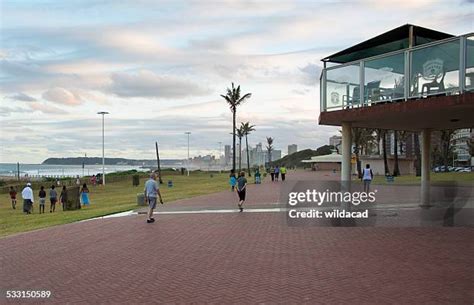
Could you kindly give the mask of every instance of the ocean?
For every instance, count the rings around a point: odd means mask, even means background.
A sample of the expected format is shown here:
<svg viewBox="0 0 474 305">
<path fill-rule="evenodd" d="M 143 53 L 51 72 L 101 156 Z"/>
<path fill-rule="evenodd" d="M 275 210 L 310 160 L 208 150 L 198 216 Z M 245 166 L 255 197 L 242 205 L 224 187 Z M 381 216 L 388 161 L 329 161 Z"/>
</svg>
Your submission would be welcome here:
<svg viewBox="0 0 474 305">
<path fill-rule="evenodd" d="M 63 177 L 90 176 L 98 173 L 102 173 L 102 165 L 85 165 L 84 168 L 80 165 L 63 165 L 29 164 L 20 164 L 20 177 Z M 105 165 L 105 172 L 108 173 L 131 170 L 148 171 L 148 168 L 141 168 L 140 166 L 120 165 Z M 8 176 L 15 177 L 17 173 L 17 163 L 0 163 L 0 176 Z"/>
</svg>

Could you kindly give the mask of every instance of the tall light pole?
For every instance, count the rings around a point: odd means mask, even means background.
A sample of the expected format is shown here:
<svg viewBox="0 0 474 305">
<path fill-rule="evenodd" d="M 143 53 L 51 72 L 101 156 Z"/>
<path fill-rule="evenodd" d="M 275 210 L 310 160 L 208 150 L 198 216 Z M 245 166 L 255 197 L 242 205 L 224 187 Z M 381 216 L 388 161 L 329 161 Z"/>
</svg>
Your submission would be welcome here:
<svg viewBox="0 0 474 305">
<path fill-rule="evenodd" d="M 102 115 L 102 166 L 103 164 L 102 173 L 102 185 L 105 186 L 105 142 L 104 123 L 104 118 L 106 114 L 109 114 L 109 112 L 102 111 L 97 113 L 98 114 Z"/>
<path fill-rule="evenodd" d="M 190 155 L 189 151 L 190 143 L 190 136 L 191 132 L 188 131 L 184 133 L 187 135 L 187 146 L 188 144 L 187 149 L 187 176 L 189 176 L 189 163 Z"/>
</svg>

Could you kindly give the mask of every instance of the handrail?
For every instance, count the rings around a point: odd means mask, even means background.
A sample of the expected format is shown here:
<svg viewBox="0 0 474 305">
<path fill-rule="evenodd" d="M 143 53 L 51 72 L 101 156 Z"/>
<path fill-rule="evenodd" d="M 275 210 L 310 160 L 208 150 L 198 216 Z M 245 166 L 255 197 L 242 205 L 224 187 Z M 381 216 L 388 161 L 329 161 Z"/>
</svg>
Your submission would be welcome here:
<svg viewBox="0 0 474 305">
<path fill-rule="evenodd" d="M 326 71 L 336 69 L 340 67 L 349 66 L 353 65 L 358 64 L 362 61 L 368 61 L 382 58 L 387 57 L 398 54 L 402 54 L 406 51 L 412 51 L 425 48 L 431 47 L 440 44 L 446 43 L 460 39 L 462 37 L 466 37 L 474 35 L 474 32 L 469 32 L 471 33 L 466 34 L 435 41 L 416 46 L 409 48 L 393 51 L 386 53 L 365 58 L 333 66 L 322 69 Z"/>
</svg>

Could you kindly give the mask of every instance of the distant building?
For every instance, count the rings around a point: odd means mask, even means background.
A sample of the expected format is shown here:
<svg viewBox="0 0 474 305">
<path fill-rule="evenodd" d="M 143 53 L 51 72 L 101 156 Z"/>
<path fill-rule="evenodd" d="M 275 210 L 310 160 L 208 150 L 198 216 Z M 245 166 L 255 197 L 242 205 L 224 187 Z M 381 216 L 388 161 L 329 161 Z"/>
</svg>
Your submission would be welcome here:
<svg viewBox="0 0 474 305">
<path fill-rule="evenodd" d="M 271 157 L 272 161 L 275 161 L 281 159 L 282 154 L 281 150 L 273 150 L 271 153 Z"/>
<path fill-rule="evenodd" d="M 342 140 L 342 136 L 337 136 L 335 135 L 329 138 L 329 145 L 333 146 L 337 149 L 339 149 L 340 144 L 341 146 Z"/>
<path fill-rule="evenodd" d="M 290 155 L 297 152 L 297 145 L 295 144 L 290 144 L 292 145 L 288 145 L 288 155 Z"/>
<path fill-rule="evenodd" d="M 471 156 L 469 153 L 469 141 L 471 141 L 473 134 L 470 129 L 459 129 L 454 132 L 453 138 L 453 143 L 452 143 L 454 150 L 455 156 L 455 163 L 459 165 L 470 165 Z"/>
<path fill-rule="evenodd" d="M 225 145 L 224 148 L 224 153 L 225 165 L 226 165 L 230 164 L 231 158 L 231 145 Z"/>
</svg>

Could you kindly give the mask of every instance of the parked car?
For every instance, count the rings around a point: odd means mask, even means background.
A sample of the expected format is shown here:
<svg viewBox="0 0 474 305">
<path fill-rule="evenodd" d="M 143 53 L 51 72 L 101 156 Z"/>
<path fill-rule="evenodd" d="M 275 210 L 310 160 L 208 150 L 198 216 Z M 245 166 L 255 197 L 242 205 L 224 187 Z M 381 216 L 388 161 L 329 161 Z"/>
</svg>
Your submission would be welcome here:
<svg viewBox="0 0 474 305">
<path fill-rule="evenodd" d="M 471 168 L 467 167 L 468 168 L 464 168 L 458 171 L 458 172 L 465 173 L 470 173 L 471 172 Z"/>
</svg>

